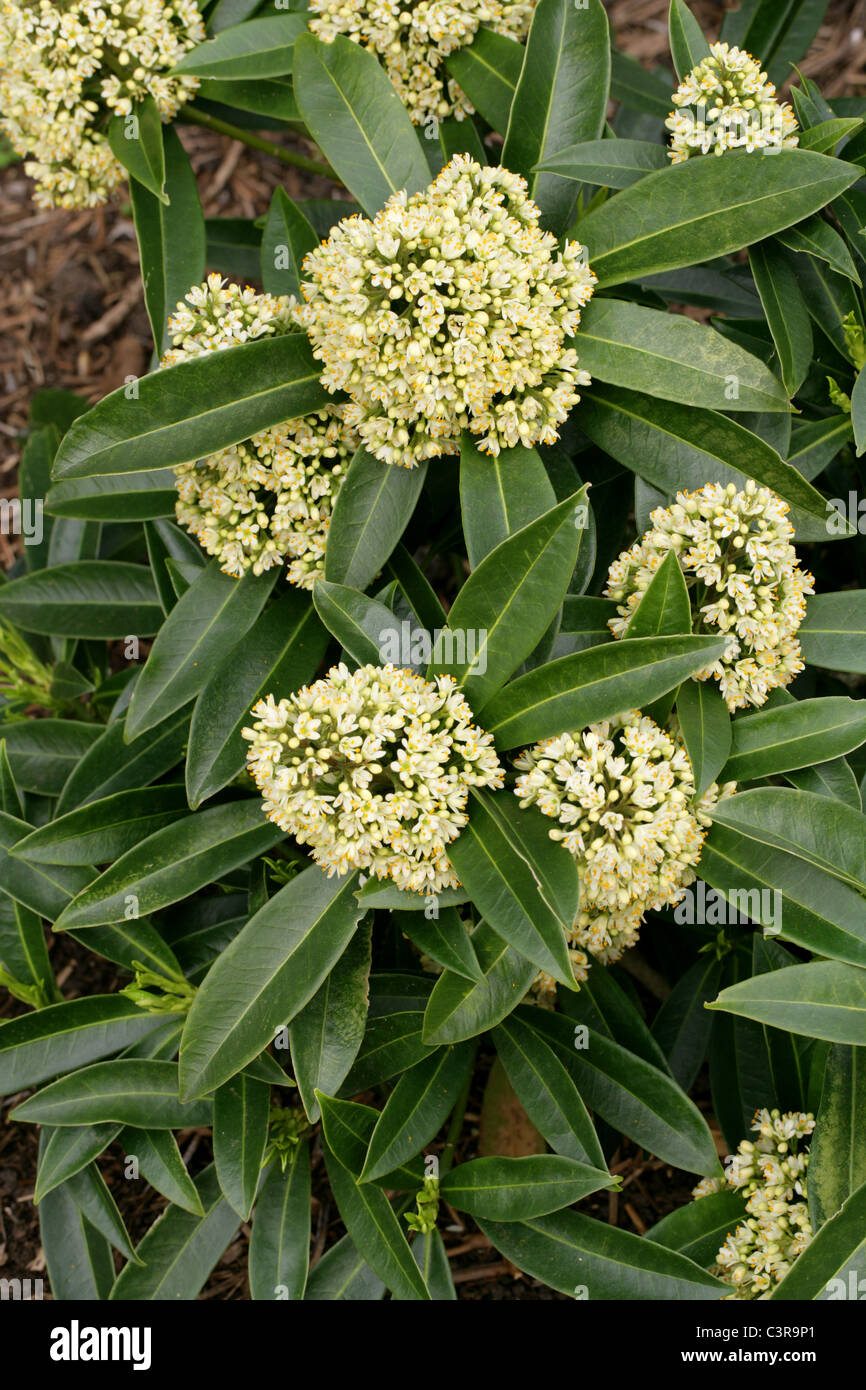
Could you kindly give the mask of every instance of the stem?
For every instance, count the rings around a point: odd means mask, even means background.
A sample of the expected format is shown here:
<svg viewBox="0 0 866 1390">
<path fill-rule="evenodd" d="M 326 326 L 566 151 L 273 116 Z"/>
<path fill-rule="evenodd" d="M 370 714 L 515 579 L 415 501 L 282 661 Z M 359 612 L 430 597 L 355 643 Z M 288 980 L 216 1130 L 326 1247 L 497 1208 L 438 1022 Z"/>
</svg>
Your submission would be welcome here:
<svg viewBox="0 0 866 1390">
<path fill-rule="evenodd" d="M 239 141 L 254 149 L 273 156 L 285 163 L 312 173 L 322 175 L 340 183 L 337 173 L 327 163 L 311 159 L 297 152 L 274 143 L 250 132 L 187 105 L 183 107 L 177 118 L 181 121 L 197 125 Z"/>
</svg>

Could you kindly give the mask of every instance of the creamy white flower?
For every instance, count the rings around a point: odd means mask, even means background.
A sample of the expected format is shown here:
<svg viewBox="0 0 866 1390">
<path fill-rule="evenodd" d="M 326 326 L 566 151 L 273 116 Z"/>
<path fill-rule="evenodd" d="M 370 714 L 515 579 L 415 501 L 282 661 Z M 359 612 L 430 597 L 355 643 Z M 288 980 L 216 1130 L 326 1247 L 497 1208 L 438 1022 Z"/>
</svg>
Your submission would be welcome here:
<svg viewBox="0 0 866 1390">
<path fill-rule="evenodd" d="M 577 352 L 565 342 L 573 335 L 596 282 L 577 242 L 567 242 L 561 252 L 554 237 L 538 228 L 539 209 L 526 194 L 526 181 L 504 169 L 484 167 L 458 154 L 423 194 L 395 193 L 373 221 L 358 215 L 338 223 L 329 238 L 305 258 L 304 304 L 295 314 L 308 333 L 316 356 L 325 364 L 321 382 L 331 391 L 347 391 L 353 402 L 345 417 L 357 427 L 367 448 L 381 460 L 410 467 L 429 457 L 458 452 L 463 428 L 479 437 L 479 449 L 492 454 L 519 444 L 552 443 L 589 376 L 577 367 Z"/>
<path fill-rule="evenodd" d="M 474 111 L 466 96 L 445 69 L 445 58 L 456 50 L 472 43 L 481 24 L 512 39 L 522 40 L 528 32 L 536 0 L 421 0 L 409 7 L 397 0 L 311 0 L 310 30 L 328 43 L 342 34 L 373 52 L 381 59 L 391 81 L 415 124 L 420 125 L 455 114 L 458 120 Z"/>
<path fill-rule="evenodd" d="M 618 616 L 608 623 L 615 636 L 623 636 L 656 570 L 670 550 L 674 551 L 689 587 L 694 616 L 693 631 L 726 634 L 729 641 L 724 656 L 697 674 L 697 679 L 716 679 L 730 710 L 763 704 L 772 689 L 786 685 L 804 668 L 795 634 L 805 615 L 805 595 L 814 593 L 812 576 L 800 568 L 792 541 L 794 532 L 787 518 L 788 506 L 770 490 L 749 480 L 742 492 L 733 485 L 709 484 L 694 493 L 677 493 L 675 505 L 651 512 L 652 529 L 610 565 L 605 595 L 618 603 Z"/>
<path fill-rule="evenodd" d="M 330 875 L 361 869 L 378 878 L 390 878 L 401 889 L 430 893 L 459 885 L 446 850 L 467 822 L 466 805 L 470 786 L 500 787 L 504 776 L 489 735 L 472 725 L 473 713 L 449 675 L 429 681 L 405 669 L 367 665 L 353 672 L 341 663 L 315 684 L 275 703 L 270 696 L 253 707 L 254 724 L 242 732 L 250 744 L 247 765 L 263 796 L 263 809 L 269 818 L 311 850 L 313 858 Z"/>
<path fill-rule="evenodd" d="M 544 741 L 523 752 L 515 762 L 522 773 L 514 788 L 522 806 L 536 805 L 543 814 L 559 822 L 549 835 L 572 853 L 580 869 L 580 908 L 569 945 L 576 951 L 576 979 L 585 978 L 588 954 L 606 963 L 617 959 L 636 941 L 644 913 L 678 902 L 693 879 L 714 804 L 733 790 L 734 783 L 721 789 L 714 783 L 696 803 L 694 778 L 687 753 L 679 738 L 636 710 Z"/>
<path fill-rule="evenodd" d="M 743 148 L 750 152 L 764 148 L 794 147 L 798 144 L 797 123 L 791 105 L 776 100 L 776 90 L 751 54 L 722 42 L 711 45 L 711 53 L 690 72 L 672 96 L 676 109 L 664 122 L 671 135 L 669 156 L 673 162 L 681 162 L 696 155 L 714 154 L 720 156 L 727 150 Z"/>
<path fill-rule="evenodd" d="M 250 569 L 257 574 L 285 562 L 289 581 L 306 589 L 323 573 L 325 549 L 333 506 L 351 456 L 361 442 L 355 429 L 346 422 L 344 406 L 328 406 L 317 412 L 271 427 L 236 445 L 175 469 L 178 493 L 176 519 L 194 535 L 208 554 L 219 557 L 224 571 L 238 578 Z M 174 345 L 161 364 L 167 367 L 204 353 L 295 330 L 290 297 L 276 297 L 224 282 L 219 275 L 211 275 L 205 285 L 192 288 L 168 323 Z"/>
<path fill-rule="evenodd" d="M 813 1133 L 816 1118 L 810 1114 L 762 1110 L 756 1112 L 752 1128 L 759 1138 L 741 1141 L 736 1154 L 727 1157 L 723 1179 L 703 1179 L 692 1192 L 696 1199 L 724 1189 L 740 1192 L 746 1197 L 746 1219 L 727 1235 L 711 1272 L 733 1287 L 732 1300 L 766 1299 L 810 1241 L 813 1233 L 808 1209 L 807 1190 L 808 1148 L 800 1143 Z"/>
<path fill-rule="evenodd" d="M 198 88 L 198 79 L 169 73 L 185 52 L 205 40 L 205 26 L 195 0 L 73 0 L 59 5 L 48 0 L 1 0 L 0 19 L 0 127 L 18 154 L 26 157 L 25 170 L 37 182 L 33 200 L 41 207 L 90 207 L 102 203 L 127 175 L 108 144 L 106 131 L 112 116 L 129 116 L 142 98 L 151 95 L 164 122 L 170 120 Z"/>
</svg>

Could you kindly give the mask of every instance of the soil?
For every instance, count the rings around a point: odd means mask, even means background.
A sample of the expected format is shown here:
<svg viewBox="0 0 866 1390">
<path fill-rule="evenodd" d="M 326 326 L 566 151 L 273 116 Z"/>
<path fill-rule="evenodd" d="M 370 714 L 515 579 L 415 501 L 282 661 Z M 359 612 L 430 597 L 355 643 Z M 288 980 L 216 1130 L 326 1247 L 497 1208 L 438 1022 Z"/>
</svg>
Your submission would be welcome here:
<svg viewBox="0 0 866 1390">
<path fill-rule="evenodd" d="M 21 164 L 13 163 L 0 171 L 0 273 L 4 287 L 0 308 L 0 498 L 16 495 L 16 472 L 32 394 L 41 387 L 64 387 L 94 401 L 148 368 L 152 345 L 137 269 L 137 251 L 129 204 L 122 199 L 105 208 L 72 214 L 35 209 Z M 258 217 L 265 212 L 278 183 L 293 197 L 332 196 L 333 187 L 224 137 L 191 127 L 179 132 L 190 155 L 206 217 Z M 0 1122 L 0 1274 L 37 1275 L 45 1268 L 33 1195 L 38 1133 L 32 1126 Z M 688 1200 L 695 1178 L 647 1155 L 626 1140 L 611 1158 L 611 1169 L 623 1178 L 621 1192 L 587 1198 L 580 1209 L 638 1234 Z M 451 1228 L 443 1231 L 460 1299 L 560 1299 L 564 1297 L 516 1270 L 495 1251 L 471 1222 L 452 1212 Z M 866 86 L 866 0 L 835 0 L 801 70 L 817 80 L 827 96 L 862 95 Z M 619 47 L 649 67 L 668 62 L 667 0 L 615 0 L 606 4 Z M 114 967 L 62 937 L 50 938 L 51 957 L 65 998 L 118 989 Z M 145 1185 L 124 1181 L 121 1152 L 115 1144 L 99 1162 L 134 1240 L 140 1239 L 166 1202 Z M 200 1297 L 220 1300 L 249 1299 L 245 1257 L 250 1228 L 244 1224 L 212 1274 Z M 313 1259 L 344 1232 L 326 1184 L 320 1146 L 313 1144 Z M 211 1159 L 207 1131 L 192 1131 L 181 1137 L 182 1152 L 194 1175 Z M 464 1160 L 475 1152 L 481 1113 L 481 1077 L 478 1094 L 472 1097 L 457 1157 Z M 725 6 L 706 0 L 690 0 L 706 34 L 715 37 Z M 0 533 L 0 567 L 7 569 L 15 558 L 8 539 Z M 24 1007 L 8 997 L 0 1000 L 0 1019 L 24 1012 Z M 287 135 L 301 153 L 316 154 L 309 142 Z M 21 1097 L 11 1096 L 0 1104 L 1 1121 Z M 707 1096 L 696 1097 L 716 1133 Z"/>
</svg>

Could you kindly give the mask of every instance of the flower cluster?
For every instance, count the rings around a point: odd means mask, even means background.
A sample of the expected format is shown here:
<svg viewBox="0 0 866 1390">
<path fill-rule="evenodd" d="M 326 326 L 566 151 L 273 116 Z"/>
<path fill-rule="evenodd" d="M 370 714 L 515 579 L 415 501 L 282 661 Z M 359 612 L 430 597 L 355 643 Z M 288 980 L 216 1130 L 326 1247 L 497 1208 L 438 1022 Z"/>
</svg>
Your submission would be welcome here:
<svg viewBox="0 0 866 1390">
<path fill-rule="evenodd" d="M 218 556 L 225 572 L 238 578 L 250 569 L 257 574 L 285 561 L 290 582 L 308 589 L 322 572 L 330 515 L 349 460 L 360 442 L 356 431 L 344 421 L 345 406 L 326 406 L 321 410 L 265 430 L 243 442 L 175 470 L 179 499 L 176 505 L 177 520 L 193 534 L 208 554 Z M 192 289 L 170 320 L 169 329 L 174 345 L 162 362 L 166 367 L 203 353 L 293 331 L 292 301 L 225 284 L 219 275 L 211 275 L 206 284 Z"/>
<path fill-rule="evenodd" d="M 378 54 L 395 89 L 416 126 L 453 115 L 460 119 L 474 111 L 465 94 L 448 74 L 443 63 L 449 54 L 472 43 L 481 24 L 513 39 L 522 40 L 528 32 L 536 0 L 420 0 L 410 8 L 396 0 L 311 0 L 310 29 L 327 43 L 342 34 Z"/>
<path fill-rule="evenodd" d="M 136 103 L 151 95 L 163 120 L 170 120 L 198 87 L 197 79 L 169 73 L 185 52 L 205 39 L 204 23 L 194 0 L 74 0 L 62 4 L 44 0 L 2 0 L 0 7 L 0 127 L 18 153 L 27 157 L 24 170 L 36 180 L 35 202 L 41 207 L 91 207 L 103 202 L 126 175 L 108 143 L 106 131 L 112 116 L 131 117 Z"/>
<path fill-rule="evenodd" d="M 314 860 L 331 875 L 363 869 L 379 879 L 389 877 L 399 888 L 432 893 L 459 885 L 446 851 L 465 825 L 469 787 L 500 787 L 504 778 L 489 735 L 472 724 L 472 712 L 450 676 L 437 676 L 431 682 L 405 669 L 367 665 L 353 672 L 340 663 L 317 682 L 276 703 L 271 695 L 253 707 L 254 725 L 242 732 L 251 744 L 247 758 L 249 769 L 261 792 L 266 815 L 311 850 Z"/>
<path fill-rule="evenodd" d="M 749 152 L 766 148 L 794 147 L 798 144 L 797 124 L 791 105 L 776 100 L 776 89 L 751 54 L 725 43 L 711 45 L 711 53 L 691 71 L 672 96 L 676 109 L 664 123 L 672 135 L 669 156 L 674 163 L 712 151 L 719 156 L 729 149 L 744 148 Z"/>
<path fill-rule="evenodd" d="M 331 391 L 347 391 L 355 405 L 348 417 L 357 423 L 366 447 L 381 460 L 410 467 L 429 457 L 458 452 L 462 428 L 480 436 L 479 448 L 492 454 L 519 444 L 551 443 L 589 377 L 577 368 L 577 352 L 566 344 L 597 281 L 576 242 L 567 242 L 560 253 L 554 237 L 538 228 L 539 209 L 526 194 L 526 181 L 504 169 L 483 167 L 458 154 L 422 194 L 394 194 L 373 221 L 357 215 L 342 221 L 305 260 L 304 304 L 296 318 L 309 333 L 315 355 L 326 364 L 321 381 Z"/>
<path fill-rule="evenodd" d="M 725 1188 L 745 1194 L 747 1218 L 729 1234 L 717 1255 L 713 1273 L 735 1288 L 734 1300 L 766 1299 L 810 1241 L 813 1234 L 807 1204 L 808 1149 L 800 1144 L 815 1128 L 815 1118 L 810 1114 L 757 1110 L 752 1128 L 759 1135 L 756 1141 L 745 1140 L 727 1161 L 724 1179 L 704 1178 L 692 1192 L 696 1199 Z"/>
<path fill-rule="evenodd" d="M 580 869 L 580 908 L 571 939 L 576 979 L 586 978 L 587 952 L 605 963 L 618 959 L 636 940 L 644 913 L 677 902 L 693 879 L 714 804 L 734 789 L 730 783 L 721 791 L 714 783 L 696 803 L 694 777 L 688 756 L 679 739 L 636 710 L 580 730 L 552 737 L 526 750 L 516 761 L 522 773 L 514 787 L 523 807 L 533 804 L 558 823 L 549 835 L 572 853 Z"/>
<path fill-rule="evenodd" d="M 651 512 L 653 528 L 611 564 L 605 594 L 617 603 L 619 616 L 609 621 L 614 635 L 622 637 L 652 578 L 669 551 L 674 550 L 690 591 L 696 632 L 724 633 L 729 640 L 724 656 L 698 673 L 698 679 L 716 678 L 730 710 L 763 704 L 772 688 L 787 685 L 803 667 L 799 643 L 794 636 L 805 615 L 805 595 L 814 593 L 812 575 L 800 569 L 792 542 L 794 531 L 787 518 L 788 506 L 771 491 L 749 480 L 742 492 L 733 485 L 708 484 L 694 493 L 677 493 L 675 505 Z"/>
</svg>

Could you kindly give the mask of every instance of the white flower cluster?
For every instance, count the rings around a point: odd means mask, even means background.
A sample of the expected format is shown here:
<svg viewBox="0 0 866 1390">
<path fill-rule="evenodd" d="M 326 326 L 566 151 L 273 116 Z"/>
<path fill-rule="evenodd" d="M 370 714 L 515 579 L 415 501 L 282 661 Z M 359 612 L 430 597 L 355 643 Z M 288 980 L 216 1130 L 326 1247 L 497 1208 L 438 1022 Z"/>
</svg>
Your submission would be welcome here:
<svg viewBox="0 0 866 1390">
<path fill-rule="evenodd" d="M 808 1149 L 799 1142 L 812 1134 L 816 1121 L 811 1114 L 762 1109 L 756 1113 L 752 1128 L 759 1136 L 756 1141 L 743 1140 L 735 1155 L 728 1157 L 724 1179 L 704 1178 L 692 1192 L 696 1199 L 726 1188 L 746 1195 L 747 1219 L 729 1233 L 716 1258 L 712 1272 L 734 1288 L 733 1300 L 766 1299 L 808 1244 L 813 1234 L 807 1203 Z"/>
<path fill-rule="evenodd" d="M 263 796 L 263 809 L 269 818 L 311 850 L 313 858 L 330 875 L 362 869 L 379 878 L 391 878 L 399 888 L 431 893 L 459 885 L 446 851 L 467 822 L 465 809 L 470 786 L 500 787 L 504 776 L 489 736 L 472 723 L 472 712 L 451 676 L 438 676 L 431 682 L 405 669 L 367 665 L 353 672 L 341 663 L 312 685 L 276 703 L 271 695 L 252 708 L 256 723 L 242 732 L 250 742 L 247 765 Z"/>
<path fill-rule="evenodd" d="M 333 506 L 349 460 L 360 442 L 357 432 L 344 420 L 345 406 L 328 406 L 317 412 L 285 422 L 196 462 L 175 469 L 179 499 L 176 505 L 177 520 L 193 534 L 208 554 L 219 557 L 224 572 L 239 577 L 250 569 L 257 574 L 285 562 L 290 582 L 307 589 L 323 571 L 326 542 Z M 168 325 L 175 346 L 166 354 L 162 366 L 170 366 L 201 354 L 293 330 L 292 301 L 224 283 L 219 275 L 210 275 L 206 284 L 192 288 Z"/>
<path fill-rule="evenodd" d="M 533 804 L 559 824 L 549 834 L 572 853 L 580 869 L 580 909 L 571 938 L 576 978 L 585 978 L 588 953 L 605 963 L 615 960 L 636 941 L 644 913 L 677 902 L 692 881 L 710 819 L 709 812 L 721 796 L 731 794 L 733 783 L 721 790 L 714 783 L 697 803 L 690 759 L 679 739 L 636 710 L 580 730 L 551 737 L 523 752 L 515 762 L 522 773 L 514 787 L 523 807 Z"/>
<path fill-rule="evenodd" d="M 322 41 L 331 42 L 341 34 L 373 51 L 380 58 L 395 89 L 416 126 L 454 114 L 459 119 L 474 111 L 468 99 L 445 69 L 444 62 L 449 54 L 472 43 L 481 24 L 515 40 L 522 40 L 528 32 L 536 0 L 420 0 L 410 7 L 397 0 L 311 0 L 309 27 Z"/>
<path fill-rule="evenodd" d="M 787 518 L 788 506 L 770 490 L 749 480 L 742 492 L 733 485 L 709 484 L 694 493 L 677 493 L 675 505 L 651 512 L 653 528 L 611 564 L 605 595 L 617 602 L 619 615 L 608 623 L 615 636 L 622 637 L 652 578 L 669 551 L 674 551 L 691 593 L 694 632 L 726 634 L 729 640 L 723 657 L 697 674 L 698 679 L 716 678 L 729 709 L 762 705 L 773 688 L 786 685 L 804 668 L 795 634 L 805 615 L 805 595 L 814 593 L 812 575 L 800 569 L 792 541 L 794 531 Z"/>
<path fill-rule="evenodd" d="M 798 145 L 797 124 L 791 105 L 776 100 L 776 89 L 755 59 L 745 51 L 722 42 L 711 45 L 711 53 L 691 71 L 672 96 L 677 109 L 664 122 L 672 135 L 669 156 L 674 163 L 712 152 L 719 157 L 728 149 L 743 148 L 750 152 L 757 149 L 791 147 Z"/>
<path fill-rule="evenodd" d="M 185 52 L 205 40 L 205 26 L 195 0 L 37 0 L 1 0 L 0 11 L 0 127 L 18 153 L 26 158 L 25 171 L 36 180 L 35 201 L 40 207 L 87 208 L 100 204 L 127 175 L 109 146 L 106 133 L 111 116 L 129 116 L 140 99 L 151 95 L 163 120 L 170 120 L 198 87 L 197 79 L 169 73 Z"/>
<path fill-rule="evenodd" d="M 422 194 L 395 193 L 373 221 L 358 215 L 345 220 L 305 259 L 304 306 L 297 310 L 298 321 L 308 331 L 316 356 L 326 364 L 321 381 L 331 391 L 347 391 L 355 405 L 346 417 L 356 422 L 367 449 L 383 461 L 411 467 L 426 458 L 458 452 L 461 429 L 480 436 L 479 448 L 492 454 L 519 444 L 551 443 L 589 377 L 577 368 L 577 352 L 564 344 L 574 332 L 596 281 L 577 242 L 567 242 L 560 253 L 554 237 L 538 228 L 539 209 L 526 194 L 526 181 L 504 169 L 480 166 L 465 155 L 457 155 Z"/>
</svg>

